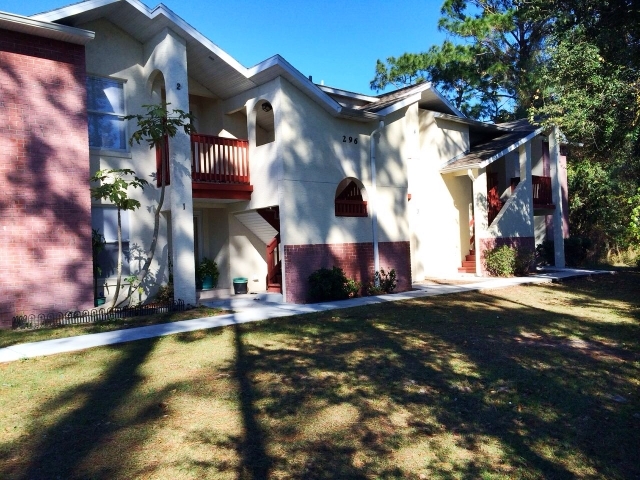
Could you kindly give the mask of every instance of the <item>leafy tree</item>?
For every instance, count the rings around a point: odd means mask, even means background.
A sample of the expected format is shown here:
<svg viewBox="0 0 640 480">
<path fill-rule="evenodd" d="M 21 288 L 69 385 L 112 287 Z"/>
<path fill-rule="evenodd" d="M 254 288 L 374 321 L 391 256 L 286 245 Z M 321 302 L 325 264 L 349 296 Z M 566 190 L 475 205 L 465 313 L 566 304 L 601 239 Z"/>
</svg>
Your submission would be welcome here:
<svg viewBox="0 0 640 480">
<path fill-rule="evenodd" d="M 580 146 L 572 149 L 568 170 L 569 176 L 570 222 L 572 233 L 592 239 L 598 256 L 623 248 L 638 246 L 638 240 L 634 235 L 634 199 L 640 185 L 640 7 L 637 0 L 532 0 L 540 10 L 555 18 L 553 34 L 549 40 L 547 61 L 540 74 L 544 88 L 539 89 L 540 104 L 530 110 L 530 118 L 539 118 L 543 125 L 558 125 L 570 143 Z"/>
<path fill-rule="evenodd" d="M 90 189 L 92 198 L 100 200 L 107 200 L 117 207 L 117 231 L 118 251 L 116 288 L 110 309 L 115 307 L 120 292 L 122 277 L 122 242 L 121 219 L 121 211 L 132 211 L 138 209 L 141 205 L 139 201 L 128 197 L 128 192 L 129 188 L 139 188 L 143 189 L 148 183 L 146 180 L 138 178 L 133 170 L 127 169 L 111 169 L 107 170 L 98 170 L 90 179 L 91 182 L 99 183 L 99 185 Z"/>
<path fill-rule="evenodd" d="M 538 0 L 552 11 L 556 18 L 553 37 L 549 51 L 549 60 L 542 72 L 545 88 L 540 92 L 542 103 L 539 108 L 532 109 L 531 116 L 540 116 L 545 122 L 558 125 L 571 141 L 582 143 L 587 150 L 603 159 L 610 158 L 620 153 L 636 155 L 640 154 L 638 145 L 640 110 L 640 6 L 636 0 L 554 0 L 550 2 Z"/>
<path fill-rule="evenodd" d="M 371 89 L 380 90 L 391 84 L 397 87 L 430 80 L 456 107 L 474 118 L 497 121 L 505 120 L 513 117 L 521 118 L 534 103 L 538 82 L 537 71 L 544 58 L 543 53 L 546 39 L 551 27 L 551 20 L 541 9 L 525 0 L 444 0 L 438 27 L 447 33 L 450 38 L 422 53 L 406 53 L 399 57 L 389 57 L 386 62 L 377 61 L 375 78 L 371 81 Z"/>
<path fill-rule="evenodd" d="M 145 114 L 126 115 L 125 119 L 136 119 L 138 128 L 132 135 L 129 141 L 130 145 L 144 141 L 148 143 L 150 149 L 161 147 L 166 138 L 172 138 L 178 133 L 179 129 L 183 129 L 184 133 L 188 135 L 196 132 L 193 123 L 195 117 L 191 114 L 179 109 L 174 109 L 169 113 L 167 109 L 168 104 L 142 105 L 146 110 Z M 161 178 L 160 197 L 154 212 L 154 228 L 149 252 L 142 267 L 133 282 L 140 286 L 148 274 L 155 252 L 159 235 L 160 213 L 164 202 L 167 176 L 163 174 Z M 163 155 L 161 165 L 161 172 L 166 172 L 167 163 L 168 159 Z"/>
</svg>

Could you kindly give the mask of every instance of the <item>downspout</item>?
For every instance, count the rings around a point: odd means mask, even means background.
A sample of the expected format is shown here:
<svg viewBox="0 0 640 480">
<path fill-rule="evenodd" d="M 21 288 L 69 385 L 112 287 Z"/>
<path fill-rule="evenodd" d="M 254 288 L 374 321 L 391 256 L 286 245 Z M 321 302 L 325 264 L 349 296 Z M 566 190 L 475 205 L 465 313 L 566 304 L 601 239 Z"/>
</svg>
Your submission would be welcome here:
<svg viewBox="0 0 640 480">
<path fill-rule="evenodd" d="M 376 142 L 380 135 L 380 133 L 385 126 L 384 121 L 381 120 L 377 128 L 371 133 L 370 148 L 371 189 L 369 203 L 371 207 L 372 219 L 372 235 L 373 243 L 374 265 L 374 272 L 380 271 L 379 258 L 378 231 L 377 212 L 377 190 L 376 167 Z M 375 279 L 376 286 L 379 286 L 379 279 Z"/>
</svg>

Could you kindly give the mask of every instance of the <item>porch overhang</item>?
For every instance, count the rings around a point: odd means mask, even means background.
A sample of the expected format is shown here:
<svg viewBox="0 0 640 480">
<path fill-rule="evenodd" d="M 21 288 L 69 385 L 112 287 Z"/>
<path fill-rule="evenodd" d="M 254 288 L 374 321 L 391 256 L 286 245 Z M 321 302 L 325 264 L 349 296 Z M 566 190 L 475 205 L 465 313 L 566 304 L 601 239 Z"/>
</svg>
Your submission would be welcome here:
<svg viewBox="0 0 640 480">
<path fill-rule="evenodd" d="M 497 138 L 478 145 L 445 163 L 440 169 L 440 174 L 462 172 L 466 173 L 470 168 L 471 170 L 484 168 L 530 141 L 538 135 L 542 133 L 544 129 L 541 127 L 534 130 L 509 132 Z"/>
</svg>

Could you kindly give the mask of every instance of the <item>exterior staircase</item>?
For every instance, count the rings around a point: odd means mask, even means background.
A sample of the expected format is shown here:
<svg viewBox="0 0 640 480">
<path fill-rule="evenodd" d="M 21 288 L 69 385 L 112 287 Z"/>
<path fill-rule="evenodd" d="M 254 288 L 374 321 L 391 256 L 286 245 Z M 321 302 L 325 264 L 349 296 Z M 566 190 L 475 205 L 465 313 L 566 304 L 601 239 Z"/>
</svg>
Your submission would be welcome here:
<svg viewBox="0 0 640 480">
<path fill-rule="evenodd" d="M 470 251 L 470 253 L 465 256 L 465 260 L 462 263 L 462 267 L 459 267 L 458 270 L 459 273 L 467 273 L 476 274 L 476 257 L 474 251 Z"/>
</svg>

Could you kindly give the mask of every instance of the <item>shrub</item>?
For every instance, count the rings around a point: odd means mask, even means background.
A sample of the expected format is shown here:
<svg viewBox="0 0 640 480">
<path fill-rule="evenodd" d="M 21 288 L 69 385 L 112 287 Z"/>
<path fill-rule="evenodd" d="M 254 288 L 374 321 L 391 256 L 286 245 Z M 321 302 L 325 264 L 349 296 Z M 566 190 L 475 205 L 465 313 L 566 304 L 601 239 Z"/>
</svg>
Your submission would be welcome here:
<svg viewBox="0 0 640 480">
<path fill-rule="evenodd" d="M 159 303 L 165 304 L 174 302 L 174 292 L 173 283 L 169 283 L 166 285 L 161 285 L 159 288 L 157 293 L 155 297 L 155 301 Z"/>
<path fill-rule="evenodd" d="M 374 282 L 368 284 L 367 289 L 368 295 L 379 295 L 385 293 L 389 294 L 393 292 L 397 286 L 397 281 L 395 269 L 391 269 L 387 274 L 383 268 L 379 271 L 376 271 L 374 277 Z"/>
<path fill-rule="evenodd" d="M 347 278 L 343 270 L 334 266 L 331 270 L 324 268 L 315 271 L 309 277 L 309 300 L 316 302 L 336 300 L 341 300 L 357 296 L 362 284 L 352 279 Z"/>
<path fill-rule="evenodd" d="M 216 262 L 205 257 L 196 268 L 196 272 L 197 278 L 201 283 L 207 275 L 212 278 L 213 286 L 217 286 L 217 282 L 219 277 L 219 271 Z"/>
<path fill-rule="evenodd" d="M 484 257 L 485 267 L 491 276 L 498 276 L 505 277 L 514 275 L 516 264 L 516 253 L 514 249 L 506 245 L 496 247 L 485 253 Z"/>
<path fill-rule="evenodd" d="M 565 260 L 566 266 L 577 267 L 583 265 L 586 259 L 587 259 L 588 251 L 592 246 L 592 242 L 587 238 L 579 237 L 570 237 L 564 241 Z"/>
<path fill-rule="evenodd" d="M 529 249 L 524 247 L 519 248 L 505 245 L 496 247 L 485 253 L 484 259 L 485 267 L 490 275 L 505 277 L 516 275 L 520 276 L 527 275 L 533 268 L 535 264 L 535 253 Z"/>
<path fill-rule="evenodd" d="M 534 269 L 535 265 L 536 256 L 535 252 L 525 247 L 516 248 L 516 253 L 514 273 L 518 276 L 524 276 L 530 273 Z"/>
<path fill-rule="evenodd" d="M 555 255 L 554 242 L 551 240 L 545 240 L 545 241 L 537 245 L 535 253 L 536 259 L 536 264 L 542 266 L 551 266 L 555 264 Z"/>
</svg>

